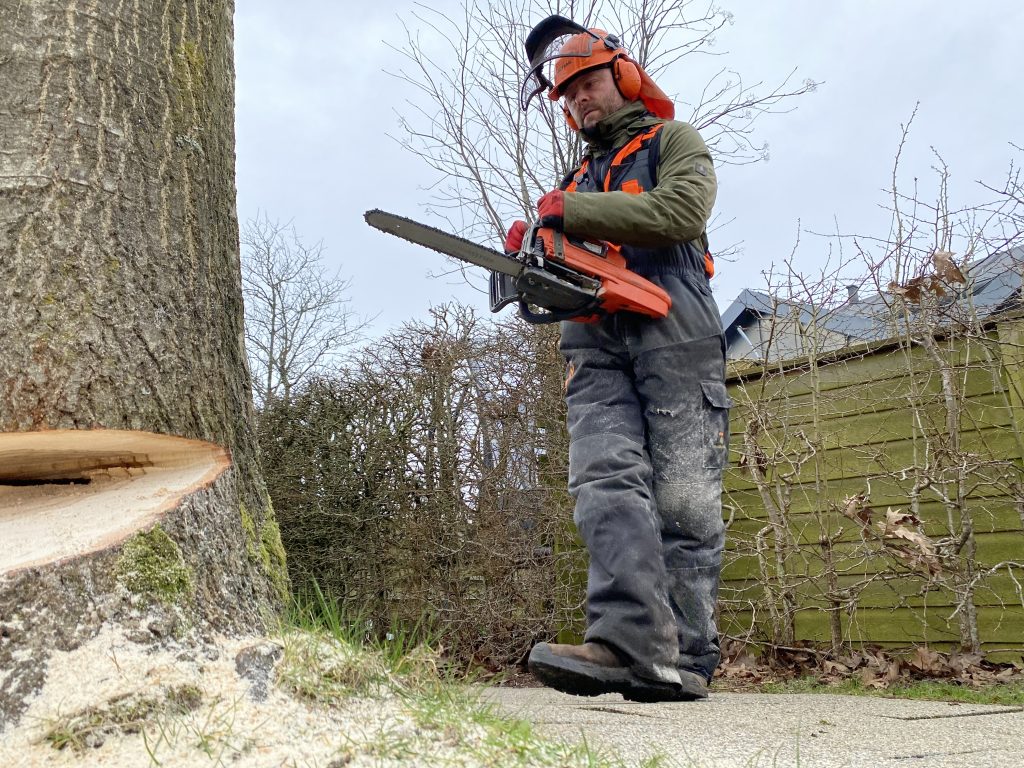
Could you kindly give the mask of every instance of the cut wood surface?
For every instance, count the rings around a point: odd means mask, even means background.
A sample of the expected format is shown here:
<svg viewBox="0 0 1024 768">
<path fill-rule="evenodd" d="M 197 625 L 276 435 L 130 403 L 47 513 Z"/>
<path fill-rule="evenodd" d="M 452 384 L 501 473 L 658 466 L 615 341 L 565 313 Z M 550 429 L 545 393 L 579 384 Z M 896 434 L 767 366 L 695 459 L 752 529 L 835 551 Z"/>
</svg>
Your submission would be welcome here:
<svg viewBox="0 0 1024 768">
<path fill-rule="evenodd" d="M 42 432 L 0 434 L 0 542 L 0 573 L 98 551 L 157 521 L 161 513 L 176 506 L 183 496 L 209 484 L 227 468 L 229 461 L 224 449 L 210 443 L 150 433 L 115 430 L 58 430 Z"/>
</svg>

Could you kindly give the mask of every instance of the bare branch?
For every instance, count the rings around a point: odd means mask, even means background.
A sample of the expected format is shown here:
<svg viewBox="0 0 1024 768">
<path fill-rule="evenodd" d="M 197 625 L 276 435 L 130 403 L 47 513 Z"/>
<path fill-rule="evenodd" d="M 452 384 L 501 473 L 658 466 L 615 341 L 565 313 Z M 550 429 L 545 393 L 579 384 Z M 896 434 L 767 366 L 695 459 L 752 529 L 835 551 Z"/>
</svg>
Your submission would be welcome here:
<svg viewBox="0 0 1024 768">
<path fill-rule="evenodd" d="M 327 371 L 347 347 L 360 340 L 362 331 L 370 321 L 357 319 L 347 307 L 350 281 L 325 273 L 322 261 L 323 245 L 306 246 L 292 225 L 272 221 L 264 215 L 248 222 L 242 232 L 242 267 L 246 338 L 255 402 L 259 408 L 276 399 L 288 400 L 295 389 L 314 374 Z"/>
</svg>

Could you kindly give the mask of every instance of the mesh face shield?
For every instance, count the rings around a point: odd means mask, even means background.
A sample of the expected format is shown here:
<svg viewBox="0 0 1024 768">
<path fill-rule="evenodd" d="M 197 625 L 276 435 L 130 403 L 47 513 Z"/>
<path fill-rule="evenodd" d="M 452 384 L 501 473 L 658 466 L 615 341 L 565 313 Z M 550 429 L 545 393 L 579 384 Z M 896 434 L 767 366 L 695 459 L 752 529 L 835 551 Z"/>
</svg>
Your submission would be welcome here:
<svg viewBox="0 0 1024 768">
<path fill-rule="evenodd" d="M 530 32 L 525 42 L 525 46 L 530 68 L 520 90 L 520 107 L 525 111 L 534 97 L 546 89 L 554 100 L 560 96 L 557 88 L 577 73 L 610 63 L 617 49 L 621 49 L 617 38 L 613 36 L 601 36 L 598 30 L 592 31 L 566 18 L 554 15 L 538 23 Z M 553 64 L 554 82 L 544 71 Z M 576 37 L 567 42 L 561 39 L 571 35 Z"/>
</svg>

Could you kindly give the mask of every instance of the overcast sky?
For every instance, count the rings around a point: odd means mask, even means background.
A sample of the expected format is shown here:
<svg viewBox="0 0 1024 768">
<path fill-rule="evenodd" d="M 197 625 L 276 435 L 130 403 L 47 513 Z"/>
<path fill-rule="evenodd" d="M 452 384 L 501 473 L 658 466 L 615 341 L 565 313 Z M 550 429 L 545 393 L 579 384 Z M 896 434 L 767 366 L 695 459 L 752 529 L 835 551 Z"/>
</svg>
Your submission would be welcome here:
<svg viewBox="0 0 1024 768">
<path fill-rule="evenodd" d="M 800 98 L 793 113 L 767 116 L 757 124 L 756 138 L 769 143 L 770 160 L 750 166 L 721 168 L 717 215 L 723 225 L 712 236 L 712 245 L 740 244 L 741 251 L 733 263 L 721 263 L 712 287 L 723 311 L 744 288 L 764 288 L 762 273 L 791 254 L 802 229 L 795 263 L 815 273 L 829 243 L 806 232 L 840 232 L 886 236 L 889 218 L 882 207 L 903 125 L 919 105 L 901 165 L 906 183 L 917 177 L 926 193 L 934 190 L 933 147 L 950 166 L 953 201 L 968 203 L 986 198 L 977 181 L 999 182 L 1012 160 L 1023 160 L 1010 144 L 1024 145 L 1024 90 L 1020 82 L 1024 4 L 1018 0 L 979 0 L 971 6 L 942 0 L 846 0 L 770 3 L 759 0 L 722 0 L 734 20 L 716 36 L 716 64 L 741 72 L 746 82 L 776 83 L 796 68 L 795 81 L 809 78 L 823 83 L 815 93 Z M 404 41 L 401 20 L 415 4 L 402 0 L 386 3 L 242 0 L 236 5 L 237 131 L 238 208 L 242 223 L 262 212 L 277 220 L 292 221 L 307 245 L 322 241 L 328 266 L 351 280 L 350 307 L 362 316 L 379 315 L 371 330 L 378 335 L 409 320 L 425 318 L 430 307 L 455 298 L 487 311 L 486 296 L 458 281 L 427 277 L 446 269 L 442 257 L 370 229 L 361 218 L 366 209 L 381 208 L 430 222 L 423 209 L 434 175 L 423 162 L 394 141 L 404 97 L 400 83 L 386 73 L 401 67 L 400 56 L 383 43 Z M 665 89 L 680 96 L 678 115 L 688 114 L 686 103 L 706 81 L 708 71 L 673 71 Z M 462 7 L 458 0 L 436 0 L 432 8 Z"/>
</svg>

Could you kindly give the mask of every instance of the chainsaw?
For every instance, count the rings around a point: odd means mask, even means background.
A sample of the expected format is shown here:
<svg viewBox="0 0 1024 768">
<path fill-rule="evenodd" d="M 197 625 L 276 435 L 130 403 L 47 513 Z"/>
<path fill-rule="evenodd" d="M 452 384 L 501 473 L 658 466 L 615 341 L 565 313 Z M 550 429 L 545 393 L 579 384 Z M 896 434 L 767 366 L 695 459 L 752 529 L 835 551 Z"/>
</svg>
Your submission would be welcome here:
<svg viewBox="0 0 1024 768">
<path fill-rule="evenodd" d="M 627 310 L 654 318 L 666 317 L 671 306 L 670 296 L 657 285 L 629 270 L 619 247 L 608 242 L 578 239 L 536 222 L 528 227 L 520 251 L 509 254 L 488 248 L 430 226 L 377 209 L 365 212 L 364 219 L 372 227 L 463 261 L 490 270 L 489 298 L 491 312 L 497 312 L 512 303 L 517 304 L 521 316 L 529 323 L 542 324 L 566 320 L 592 322 L 607 314 Z"/>
</svg>

